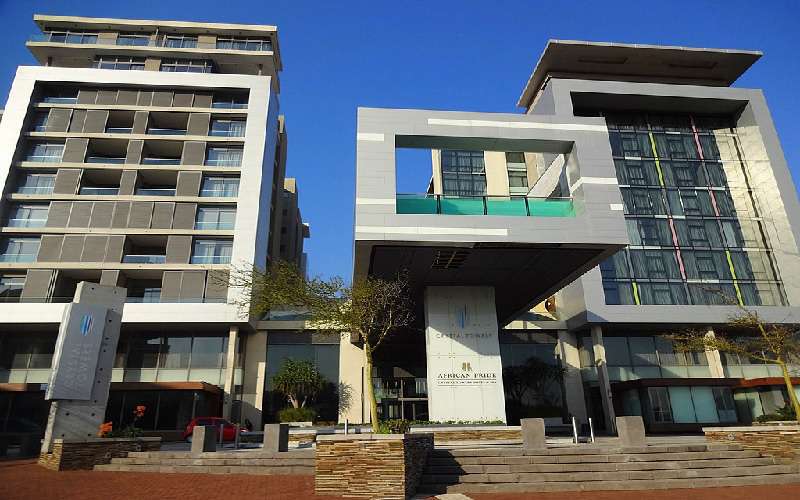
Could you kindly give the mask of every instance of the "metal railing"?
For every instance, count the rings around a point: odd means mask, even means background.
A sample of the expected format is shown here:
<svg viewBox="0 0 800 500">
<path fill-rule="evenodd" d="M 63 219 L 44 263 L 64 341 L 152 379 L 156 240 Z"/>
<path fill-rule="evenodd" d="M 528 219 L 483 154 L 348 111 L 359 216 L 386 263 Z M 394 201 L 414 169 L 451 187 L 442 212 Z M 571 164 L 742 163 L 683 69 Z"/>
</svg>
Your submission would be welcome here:
<svg viewBox="0 0 800 500">
<path fill-rule="evenodd" d="M 146 196 L 175 196 L 176 190 L 175 188 L 140 188 L 135 190 L 135 195 Z"/>
<path fill-rule="evenodd" d="M 111 196 L 119 194 L 119 188 L 115 187 L 82 187 L 78 190 L 80 195 L 92 195 Z"/>
<path fill-rule="evenodd" d="M 462 215 L 528 216 L 539 217 L 571 217 L 575 216 L 573 200 L 569 198 L 534 198 L 523 196 L 455 196 L 432 194 L 396 194 L 396 210 L 398 214 L 429 214 Z"/>
<path fill-rule="evenodd" d="M 166 255 L 140 254 L 129 254 L 124 256 L 123 255 L 122 263 L 146 264 L 164 264 L 166 261 Z"/>
<path fill-rule="evenodd" d="M 192 39 L 179 39 L 160 37 L 155 39 L 140 37 L 122 37 L 102 39 L 95 34 L 70 34 L 45 32 L 31 35 L 27 41 L 34 42 L 40 42 L 84 45 L 88 44 L 107 45 L 113 45 L 131 47 L 197 48 L 202 49 L 234 50 L 253 52 L 271 52 L 273 49 L 271 41 L 244 41 L 223 40 L 214 42 L 202 42 Z"/>
</svg>

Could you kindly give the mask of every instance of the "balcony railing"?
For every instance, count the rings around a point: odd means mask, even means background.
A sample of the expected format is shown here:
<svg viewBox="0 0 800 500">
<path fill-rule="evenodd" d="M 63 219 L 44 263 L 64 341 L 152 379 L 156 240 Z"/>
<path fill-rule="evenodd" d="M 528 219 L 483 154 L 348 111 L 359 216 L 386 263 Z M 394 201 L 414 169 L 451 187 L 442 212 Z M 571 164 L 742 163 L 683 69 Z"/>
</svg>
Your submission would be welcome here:
<svg viewBox="0 0 800 500">
<path fill-rule="evenodd" d="M 128 134 L 132 133 L 132 127 L 107 127 L 105 131 L 107 133 L 124 134 Z"/>
<path fill-rule="evenodd" d="M 159 158 L 152 157 L 148 158 L 142 158 L 142 164 L 147 165 L 180 165 L 180 158 Z"/>
<path fill-rule="evenodd" d="M 147 264 L 164 264 L 166 261 L 166 255 L 156 255 L 148 254 L 150 255 L 136 254 L 129 254 L 124 256 L 123 255 L 122 263 Z"/>
<path fill-rule="evenodd" d="M 573 200 L 569 198 L 532 198 L 524 196 L 480 196 L 468 197 L 426 194 L 397 194 L 396 201 L 396 213 L 401 214 L 424 214 L 469 215 L 520 216 L 545 217 L 575 217 Z"/>
<path fill-rule="evenodd" d="M 77 96 L 73 97 L 46 96 L 42 100 L 43 103 L 58 104 L 76 104 L 78 100 Z"/>
<path fill-rule="evenodd" d="M 45 226 L 47 219 L 40 219 L 18 218 L 12 218 L 7 220 L 7 226 L 10 227 L 28 228 L 37 227 L 41 227 Z"/>
<path fill-rule="evenodd" d="M 88 195 L 111 196 L 118 195 L 120 189 L 116 187 L 82 187 L 78 190 L 80 195 Z"/>
<path fill-rule="evenodd" d="M 52 194 L 54 190 L 54 186 L 19 186 L 16 191 L 19 194 L 35 194 L 33 195 L 42 194 Z"/>
<path fill-rule="evenodd" d="M 15 263 L 29 263 L 34 262 L 36 258 L 36 254 L 0 254 L 0 262 Z"/>
<path fill-rule="evenodd" d="M 85 163 L 91 163 L 114 164 L 124 164 L 127 158 L 123 157 L 117 157 L 95 156 L 89 156 L 85 158 Z"/>
<path fill-rule="evenodd" d="M 87 44 L 114 45 L 136 47 L 196 48 L 205 49 L 234 50 L 264 52 L 273 51 L 271 41 L 239 41 L 225 40 L 213 42 L 202 42 L 192 39 L 156 38 L 158 39 L 123 37 L 112 39 L 101 39 L 95 34 L 72 34 L 66 35 L 62 33 L 38 33 L 30 36 L 28 41 L 68 44 Z"/>
<path fill-rule="evenodd" d="M 245 130 L 240 128 L 238 129 L 212 129 L 209 134 L 210 136 L 223 137 L 244 137 Z"/>
<path fill-rule="evenodd" d="M 199 230 L 233 230 L 235 226 L 234 222 L 207 221 L 206 221 L 196 221 L 194 229 Z"/>
<path fill-rule="evenodd" d="M 221 109 L 247 109 L 248 105 L 247 103 L 236 102 L 230 101 L 218 101 L 212 103 L 212 108 Z"/>
<path fill-rule="evenodd" d="M 61 162 L 62 155 L 29 155 L 24 158 L 24 161 L 42 163 L 57 163 Z"/>
<path fill-rule="evenodd" d="M 234 159 L 207 159 L 204 164 L 207 166 L 230 167 L 241 167 L 241 158 L 236 158 Z"/>
<path fill-rule="evenodd" d="M 201 189 L 200 193 L 200 197 L 234 197 L 238 196 L 238 189 L 205 189 Z"/>
<path fill-rule="evenodd" d="M 231 259 L 230 255 L 225 256 L 215 255 L 195 255 L 191 257 L 191 264 L 229 264 Z"/>
<path fill-rule="evenodd" d="M 152 135 L 186 135 L 187 131 L 186 129 L 162 128 L 150 128 L 147 130 L 147 134 Z"/>
<path fill-rule="evenodd" d="M 140 188 L 135 190 L 135 195 L 146 196 L 175 196 L 176 190 L 175 188 Z"/>
</svg>

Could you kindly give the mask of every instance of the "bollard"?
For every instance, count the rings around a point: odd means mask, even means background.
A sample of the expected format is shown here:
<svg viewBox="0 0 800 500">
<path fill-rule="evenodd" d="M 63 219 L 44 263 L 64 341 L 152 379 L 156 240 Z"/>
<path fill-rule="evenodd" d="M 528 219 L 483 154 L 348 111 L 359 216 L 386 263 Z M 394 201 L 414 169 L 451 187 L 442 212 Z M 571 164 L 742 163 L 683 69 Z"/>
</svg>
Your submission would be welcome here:
<svg viewBox="0 0 800 500">
<path fill-rule="evenodd" d="M 264 427 L 263 452 L 284 452 L 288 450 L 289 424 L 267 424 Z"/>
<path fill-rule="evenodd" d="M 595 437 L 593 427 L 593 421 L 591 417 L 589 417 L 588 422 L 589 420 L 589 425 L 591 441 L 593 444 L 595 441 Z"/>
<path fill-rule="evenodd" d="M 572 419 L 573 439 L 574 444 L 578 445 L 578 435 L 576 423 L 576 419 L 573 415 Z"/>
<path fill-rule="evenodd" d="M 205 452 L 216 452 L 215 437 L 216 428 L 212 426 L 195 426 L 193 429 L 192 436 L 191 451 L 192 455 L 198 455 Z"/>
<path fill-rule="evenodd" d="M 234 428 L 235 428 L 234 445 L 234 449 L 238 449 L 240 444 L 240 424 L 236 424 Z"/>
<path fill-rule="evenodd" d="M 546 448 L 546 441 L 544 419 L 540 418 L 524 418 L 520 420 L 523 445 L 523 450 L 542 450 Z"/>
<path fill-rule="evenodd" d="M 219 429 L 219 446 L 224 449 L 224 440 L 223 442 L 224 436 L 224 424 L 220 424 Z"/>
<path fill-rule="evenodd" d="M 344 434 L 347 435 L 348 433 L 348 419 L 346 419 L 344 423 Z"/>
<path fill-rule="evenodd" d="M 620 447 L 642 447 L 646 446 L 646 436 L 642 418 L 639 416 L 625 416 L 621 417 L 616 417 L 616 426 Z"/>
</svg>

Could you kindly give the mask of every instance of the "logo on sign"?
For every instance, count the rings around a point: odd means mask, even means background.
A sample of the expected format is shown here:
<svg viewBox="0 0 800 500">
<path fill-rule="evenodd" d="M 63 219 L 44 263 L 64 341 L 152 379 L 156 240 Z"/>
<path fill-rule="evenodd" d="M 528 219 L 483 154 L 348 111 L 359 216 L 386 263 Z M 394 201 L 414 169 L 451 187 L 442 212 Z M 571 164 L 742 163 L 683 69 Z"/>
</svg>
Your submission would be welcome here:
<svg viewBox="0 0 800 500">
<path fill-rule="evenodd" d="M 459 327 L 463 330 L 466 326 L 468 319 L 467 305 L 465 305 L 457 311 L 457 319 Z"/>
<path fill-rule="evenodd" d="M 80 332 L 82 336 L 87 336 L 91 332 L 93 324 L 93 319 L 91 315 L 85 314 L 82 318 L 80 324 Z"/>
</svg>

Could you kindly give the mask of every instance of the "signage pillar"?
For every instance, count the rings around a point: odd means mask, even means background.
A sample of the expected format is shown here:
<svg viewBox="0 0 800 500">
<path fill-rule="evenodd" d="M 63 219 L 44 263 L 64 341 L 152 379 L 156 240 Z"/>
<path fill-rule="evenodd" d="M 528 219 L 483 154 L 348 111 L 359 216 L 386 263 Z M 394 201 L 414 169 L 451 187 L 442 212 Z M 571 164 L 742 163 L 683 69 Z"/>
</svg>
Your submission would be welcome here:
<svg viewBox="0 0 800 500">
<path fill-rule="evenodd" d="M 427 367 L 429 419 L 433 421 L 506 421 L 504 392 L 494 291 L 492 287 L 444 286 L 432 286 L 425 289 L 426 351 Z"/>
<path fill-rule="evenodd" d="M 52 441 L 57 438 L 76 439 L 96 437 L 100 424 L 104 421 L 109 392 L 114 359 L 119 338 L 123 307 L 127 289 L 84 282 L 79 282 L 73 302 L 66 306 L 60 327 L 53 358 L 53 367 L 45 396 L 46 400 L 52 401 L 41 452 L 51 452 Z"/>
</svg>

